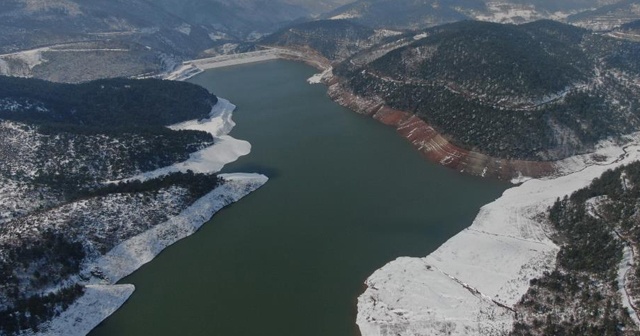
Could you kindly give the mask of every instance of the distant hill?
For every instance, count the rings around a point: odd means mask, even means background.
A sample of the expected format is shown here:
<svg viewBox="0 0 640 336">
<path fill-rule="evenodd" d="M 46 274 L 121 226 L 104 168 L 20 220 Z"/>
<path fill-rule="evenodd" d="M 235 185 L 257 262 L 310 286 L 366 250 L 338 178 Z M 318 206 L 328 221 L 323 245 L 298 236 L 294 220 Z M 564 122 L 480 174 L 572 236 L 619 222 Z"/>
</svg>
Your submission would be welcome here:
<svg viewBox="0 0 640 336">
<path fill-rule="evenodd" d="M 409 40 L 403 35 L 398 36 L 397 46 L 388 50 L 392 42 L 370 48 L 340 63 L 334 70 L 347 90 L 372 101 L 382 101 L 391 108 L 414 113 L 460 147 L 481 152 L 495 157 L 540 160 L 554 160 L 585 151 L 598 140 L 640 130 L 640 95 L 636 87 L 640 81 L 640 44 L 592 33 L 583 29 L 551 21 L 542 21 L 521 25 L 509 25 L 472 21 L 466 21 L 429 29 Z"/>
<path fill-rule="evenodd" d="M 371 46 L 379 41 L 380 35 L 377 35 L 375 30 L 359 24 L 345 20 L 322 20 L 299 24 L 285 28 L 260 40 L 259 43 L 272 46 L 276 46 L 302 50 L 313 50 L 330 60 L 343 60 L 361 50 Z"/>
<path fill-rule="evenodd" d="M 82 1 L 72 0 L 31 1 L 25 0 L 7 0 L 0 3 L 0 74 L 32 76 L 59 81 L 77 82 L 104 77 L 132 76 L 152 72 L 159 72 L 171 66 L 174 59 L 191 58 L 211 46 L 213 42 L 210 37 L 211 30 L 206 27 L 192 25 L 145 0 Z"/>
<path fill-rule="evenodd" d="M 254 40 L 295 20 L 307 18 L 345 3 L 349 0 L 327 0 L 318 2 L 302 0 L 280 0 L 276 1 L 256 0 L 231 1 L 227 0 L 114 0 L 107 1 L 91 0 L 54 0 L 42 1 L 20 0 L 8 0 L 0 2 L 0 74 L 39 78 L 62 82 L 81 82 L 99 78 L 143 76 L 168 71 L 185 59 L 192 59 L 200 56 L 246 50 L 246 46 L 237 47 L 247 40 Z"/>
<path fill-rule="evenodd" d="M 597 30 L 610 30 L 629 22 L 640 19 L 640 3 L 636 0 L 624 0 L 622 1 L 617 1 L 611 4 L 596 8 L 583 11 L 579 13 L 569 16 L 566 20 L 568 23 Z"/>
<path fill-rule="evenodd" d="M 400 29 L 418 29 L 433 26 L 440 24 L 467 19 L 471 17 L 459 9 L 482 11 L 487 10 L 483 0 L 449 0 L 445 1 L 433 0 L 359 0 L 354 3 L 343 6 L 323 16 L 329 18 L 349 19 L 368 26 L 377 28 Z"/>
<path fill-rule="evenodd" d="M 475 0 L 360 0 L 350 4 L 346 5 L 326 14 L 323 18 L 351 19 L 362 24 L 377 28 L 402 29 L 420 29 L 463 20 L 470 19 L 507 23 L 524 23 L 546 18 L 561 19 L 569 15 L 575 14 L 618 3 L 633 2 L 629 0 L 569 0 L 565 1 L 545 0 L 501 0 L 497 1 Z M 618 19 L 628 17 L 629 13 L 620 12 L 607 18 L 607 24 L 629 22 Z M 587 20 L 583 22 L 585 26 L 598 23 L 601 27 L 603 22 L 593 22 L 593 20 Z"/>
<path fill-rule="evenodd" d="M 126 35 L 135 35 L 142 41 L 150 43 L 155 39 L 169 39 L 176 49 L 187 47 L 190 43 L 196 43 L 195 35 L 187 34 L 173 35 L 170 31 L 178 28 L 186 22 L 148 2 L 143 0 L 86 1 L 68 0 L 35 1 L 21 0 L 7 0 L 0 3 L 0 17 L 4 28 L 1 35 L 5 43 L 1 44 L 3 52 L 8 52 L 65 42 L 94 40 L 105 34 L 115 37 Z"/>
<path fill-rule="evenodd" d="M 241 39 L 253 32 L 260 32 L 271 31 L 284 23 L 308 16 L 309 12 L 301 7 L 281 1 L 256 0 L 252 1 L 206 0 L 154 0 L 156 4 L 168 12 L 173 13 L 182 19 L 194 24 L 209 26 Z"/>
<path fill-rule="evenodd" d="M 253 33 L 261 34 L 275 30 L 285 24 L 298 19 L 312 17 L 346 4 L 354 0 L 325 0 L 319 1 L 299 0 L 164 0 L 155 0 L 153 2 L 163 8 L 168 12 L 175 14 L 184 20 L 194 24 L 207 25 L 233 35 L 238 38 L 242 38 Z"/>
</svg>

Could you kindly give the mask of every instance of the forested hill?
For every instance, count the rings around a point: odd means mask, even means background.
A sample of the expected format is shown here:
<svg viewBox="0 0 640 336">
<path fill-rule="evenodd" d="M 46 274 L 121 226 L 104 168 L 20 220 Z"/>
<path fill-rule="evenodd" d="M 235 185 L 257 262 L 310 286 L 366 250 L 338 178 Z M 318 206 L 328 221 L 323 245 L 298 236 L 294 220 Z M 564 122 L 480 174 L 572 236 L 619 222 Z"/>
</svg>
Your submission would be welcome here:
<svg viewBox="0 0 640 336">
<path fill-rule="evenodd" d="M 63 311 L 83 293 L 85 283 L 100 282 L 101 274 L 88 271 L 79 275 L 86 263 L 95 261 L 120 243 L 172 218 L 223 182 L 214 174 L 178 173 L 143 182 L 138 181 L 111 183 L 190 159 L 191 154 L 213 144 L 213 135 L 198 131 L 174 131 L 165 126 L 175 123 L 207 117 L 218 98 L 202 88 L 189 83 L 155 80 L 110 79 L 75 85 L 54 83 L 32 79 L 0 77 L 0 201 L 0 328 L 0 335 L 17 335 L 29 330 L 34 331 L 42 330 L 46 322 Z"/>
<path fill-rule="evenodd" d="M 188 159 L 189 154 L 211 143 L 213 139 L 210 134 L 198 131 L 173 131 L 165 126 L 184 121 L 208 117 L 212 107 L 218 99 L 203 88 L 189 83 L 155 80 L 108 79 L 81 84 L 62 84 L 33 79 L 0 77 L 0 138 L 3 144 L 0 154 L 4 165 L 0 168 L 0 175 L 27 184 L 37 184 L 50 188 L 54 194 L 68 198 L 79 190 L 93 187 L 104 181 L 121 179 L 145 171 L 155 169 Z"/>
<path fill-rule="evenodd" d="M 372 63 L 370 68 L 383 76 L 393 76 L 397 79 L 407 78 L 436 79 L 455 82 L 459 86 L 465 89 L 488 95 L 496 95 L 504 93 L 510 96 L 542 96 L 558 92 L 576 82 L 585 80 L 592 74 L 593 65 L 579 44 L 588 31 L 551 21 L 543 21 L 519 26 L 467 21 L 461 23 L 446 25 L 430 30 L 427 37 L 406 47 L 397 49 Z"/>
<path fill-rule="evenodd" d="M 559 19 L 571 15 L 566 21 L 590 28 L 605 29 L 610 29 L 614 26 L 639 18 L 638 7 L 634 6 L 637 1 L 633 0 L 504 0 L 497 1 L 479 0 L 359 0 L 326 13 L 322 18 L 333 18 L 348 19 L 375 28 L 400 29 L 422 29 L 442 24 L 472 19 L 504 23 L 522 23 L 551 18 Z"/>
<path fill-rule="evenodd" d="M 72 125 L 78 128 L 94 128 L 104 131 L 115 129 L 162 127 L 187 120 L 205 118 L 217 101 L 217 97 L 209 93 L 206 89 L 189 83 L 151 79 L 141 80 L 119 79 L 99 80 L 81 84 L 67 84 L 53 83 L 41 80 L 0 76 L 0 118 L 17 121 L 44 124 L 57 124 Z"/>
<path fill-rule="evenodd" d="M 371 48 L 338 65 L 334 70 L 348 89 L 363 97 L 383 101 L 392 108 L 414 113 L 451 139 L 457 146 L 482 152 L 496 157 L 541 160 L 554 160 L 587 151 L 598 140 L 640 130 L 640 43 L 618 39 L 554 21 L 540 21 L 521 25 L 501 24 L 473 21 L 465 21 L 432 28 L 416 34 L 411 43 L 400 43 L 391 51 L 385 50 L 391 43 Z"/>
<path fill-rule="evenodd" d="M 516 321 L 512 335 L 638 335 L 640 331 L 629 314 L 637 316 L 637 308 L 640 303 L 640 271 L 637 252 L 640 245 L 640 226 L 638 220 L 640 189 L 640 163 L 633 164 L 607 172 L 597 179 L 588 187 L 578 191 L 569 197 L 557 201 L 548 211 L 548 220 L 555 232 L 554 239 L 561 249 L 557 256 L 557 265 L 554 271 L 531 281 L 531 287 L 516 307 Z"/>
</svg>

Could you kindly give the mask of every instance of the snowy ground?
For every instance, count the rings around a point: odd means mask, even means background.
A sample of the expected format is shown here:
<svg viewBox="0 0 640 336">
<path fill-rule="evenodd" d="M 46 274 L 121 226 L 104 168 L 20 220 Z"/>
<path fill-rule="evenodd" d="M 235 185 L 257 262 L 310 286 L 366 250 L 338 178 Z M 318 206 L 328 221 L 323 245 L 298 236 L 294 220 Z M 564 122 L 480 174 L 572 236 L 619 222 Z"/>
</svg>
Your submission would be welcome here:
<svg viewBox="0 0 640 336">
<path fill-rule="evenodd" d="M 131 273 L 151 260 L 164 249 L 177 241 L 194 233 L 218 211 L 228 205 L 235 202 L 261 186 L 268 181 L 266 176 L 258 174 L 223 174 L 219 176 L 226 180 L 224 184 L 198 200 L 178 215 L 120 244 L 94 263 L 86 267 L 87 271 L 98 271 L 105 276 L 108 282 L 115 282 Z"/>
<path fill-rule="evenodd" d="M 622 304 L 629 313 L 629 315 L 636 324 L 636 325 L 640 326 L 640 319 L 634 306 L 632 297 L 627 290 L 628 278 L 629 274 L 633 271 L 632 267 L 634 263 L 634 256 L 632 247 L 627 243 L 625 241 L 623 251 L 623 257 L 619 265 L 617 275 L 618 289 L 622 300 Z"/>
<path fill-rule="evenodd" d="M 235 161 L 240 157 L 249 154 L 251 150 L 251 145 L 247 141 L 239 140 L 227 135 L 235 125 L 231 118 L 236 106 L 231 103 L 227 100 L 219 98 L 218 102 L 212 109 L 209 119 L 190 121 L 170 126 L 168 127 L 174 130 L 198 130 L 210 133 L 214 138 L 214 144 L 211 146 L 190 155 L 190 158 L 186 161 L 135 176 L 125 180 L 139 180 L 144 181 L 167 175 L 172 173 L 181 172 L 185 173 L 190 170 L 196 173 L 204 173 L 206 174 L 218 172 L 227 164 Z"/>
<path fill-rule="evenodd" d="M 85 294 L 63 313 L 49 324 L 50 329 L 34 335 L 85 335 L 120 307 L 134 291 L 134 285 L 114 285 L 117 281 L 133 272 L 143 265 L 149 262 L 165 248 L 182 239 L 194 233 L 217 212 L 226 206 L 237 201 L 263 185 L 268 180 L 267 176 L 256 174 L 227 174 L 221 176 L 226 182 L 199 200 L 178 215 L 118 245 L 103 257 L 84 267 L 83 273 L 93 272 L 103 274 L 103 279 L 91 278 L 94 284 L 87 286 Z"/>
<path fill-rule="evenodd" d="M 81 297 L 65 311 L 49 323 L 47 327 L 47 332 L 36 333 L 27 334 L 31 335 L 68 336 L 82 336 L 88 334 L 92 329 L 122 306 L 136 288 L 132 285 L 115 285 L 111 286 L 103 285 L 90 285 L 85 287 L 85 294 Z"/>
<path fill-rule="evenodd" d="M 636 161 L 640 159 L 640 135 L 636 134 L 627 138 L 629 143 L 622 148 L 610 142 L 603 142 L 595 155 L 585 155 L 561 161 L 557 165 L 565 169 L 566 175 L 547 179 L 532 179 L 506 191 L 499 199 L 483 207 L 471 226 L 452 238 L 432 254 L 424 258 L 400 258 L 391 262 L 373 274 L 366 282 L 368 289 L 358 298 L 358 312 L 357 321 L 363 336 L 384 335 L 498 335 L 511 330 L 513 315 L 511 309 L 528 289 L 530 279 L 541 276 L 544 271 L 553 269 L 558 248 L 547 237 L 546 227 L 539 217 L 558 198 L 585 187 L 607 170 Z"/>
<path fill-rule="evenodd" d="M 237 173 L 219 175 L 225 182 L 178 214 L 159 224 L 119 244 L 103 256 L 83 266 L 82 274 L 99 274 L 99 277 L 92 277 L 84 295 L 62 314 L 51 321 L 46 332 L 39 332 L 34 335 L 85 335 L 120 307 L 134 291 L 133 285 L 115 285 L 116 282 L 150 261 L 164 249 L 177 241 L 194 233 L 217 212 L 226 206 L 239 200 L 266 183 L 268 179 L 265 175 Z M 208 132 L 215 137 L 214 145 L 192 154 L 187 161 L 167 167 L 135 176 L 131 179 L 147 180 L 175 172 L 217 173 L 225 164 L 235 161 L 241 156 L 249 154 L 251 146 L 248 142 L 235 139 L 228 134 L 236 124 L 231 119 L 235 106 L 225 99 L 219 99 L 207 120 L 191 121 L 169 126 L 173 130 L 200 130 Z"/>
<path fill-rule="evenodd" d="M 537 10 L 534 5 L 505 3 L 501 1 L 492 1 L 487 3 L 487 8 L 489 13 L 478 13 L 474 15 L 476 20 L 503 23 L 512 23 L 529 22 L 541 19 L 550 19 L 560 21 L 564 19 L 571 14 L 574 14 L 571 12 L 559 12 L 549 13 L 545 11 Z"/>
<path fill-rule="evenodd" d="M 269 180 L 263 174 L 222 174 L 225 183 L 197 201 L 191 206 L 178 215 L 151 229 L 120 244 L 94 263 L 87 265 L 85 271 L 98 271 L 105 279 L 98 282 L 111 285 L 150 261 L 164 249 L 177 241 L 194 233 L 218 211 L 228 205 L 237 201 L 260 187 Z M 235 125 L 231 118 L 236 107 L 227 100 L 219 98 L 218 103 L 213 107 L 209 120 L 191 121 L 169 126 L 173 130 L 200 130 L 208 132 L 215 137 L 214 145 L 192 154 L 188 161 L 136 176 L 134 179 L 147 180 L 175 172 L 191 170 L 198 173 L 216 173 L 226 164 L 235 161 L 240 156 L 249 154 L 251 146 L 248 142 L 236 139 L 227 135 Z M 91 330 L 123 304 L 134 290 L 117 290 L 118 286 L 108 286 L 103 288 L 114 288 L 100 292 L 89 291 L 73 306 L 65 312 L 65 318 L 56 318 L 52 324 L 58 330 L 65 331 L 73 330 L 82 335 Z"/>
<path fill-rule="evenodd" d="M 320 73 L 316 74 L 306 80 L 310 84 L 318 84 L 322 83 L 322 80 L 325 79 L 332 77 L 333 75 L 332 70 L 333 72 L 333 68 L 329 67 L 324 71 Z"/>
</svg>

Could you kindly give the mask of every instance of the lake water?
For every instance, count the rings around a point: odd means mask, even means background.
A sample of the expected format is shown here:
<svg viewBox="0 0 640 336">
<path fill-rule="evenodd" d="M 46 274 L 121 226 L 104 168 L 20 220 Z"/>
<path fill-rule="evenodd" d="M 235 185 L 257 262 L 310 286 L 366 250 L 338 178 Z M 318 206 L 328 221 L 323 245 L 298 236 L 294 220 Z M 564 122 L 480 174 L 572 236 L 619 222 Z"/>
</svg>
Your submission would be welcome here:
<svg viewBox="0 0 640 336">
<path fill-rule="evenodd" d="M 481 206 L 497 198 L 509 185 L 460 174 L 427 161 L 391 128 L 341 107 L 326 97 L 326 86 L 305 83 L 315 70 L 303 64 L 286 61 L 274 61 L 208 71 L 190 80 L 239 105 L 233 119 L 238 123 L 231 135 L 252 142 L 252 154 L 224 168 L 224 172 L 261 172 L 271 178 L 263 188 L 219 213 L 196 234 L 168 248 L 153 261 L 122 281 L 135 284 L 137 288 L 130 301 L 90 334 L 94 336 L 110 335 L 351 336 L 359 334 L 355 322 L 357 297 L 363 290 L 363 282 L 373 272 L 398 256 L 425 256 L 471 223 Z"/>
</svg>

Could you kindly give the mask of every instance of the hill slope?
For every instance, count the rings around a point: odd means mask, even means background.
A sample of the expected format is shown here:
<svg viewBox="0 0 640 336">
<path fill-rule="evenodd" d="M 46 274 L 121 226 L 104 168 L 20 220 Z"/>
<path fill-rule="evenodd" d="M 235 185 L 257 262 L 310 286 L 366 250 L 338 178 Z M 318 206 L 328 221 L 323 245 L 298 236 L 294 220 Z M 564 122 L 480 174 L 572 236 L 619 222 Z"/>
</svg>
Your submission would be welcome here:
<svg viewBox="0 0 640 336">
<path fill-rule="evenodd" d="M 464 20 L 470 17 L 459 9 L 483 11 L 487 8 L 482 0 L 450 0 L 444 1 L 430 0 L 426 1 L 410 0 L 360 0 L 337 9 L 323 16 L 329 18 L 351 19 L 359 23 L 376 28 L 399 29 L 416 29 L 433 26 L 444 23 Z"/>
<path fill-rule="evenodd" d="M 579 0 L 559 1 L 537 0 L 500 0 L 496 1 L 478 0 L 446 0 L 442 1 L 392 0 L 360 0 L 339 8 L 323 16 L 329 18 L 351 19 L 357 22 L 377 28 L 408 29 L 419 29 L 467 19 L 475 19 L 494 22 L 511 23 L 523 23 L 546 18 L 561 19 L 571 15 L 618 3 L 626 3 L 630 0 Z M 583 24 L 590 27 L 596 24 L 603 26 L 602 22 L 606 21 L 608 26 L 615 22 L 620 23 L 628 22 L 629 13 L 618 12 L 597 21 L 584 19 Z"/>
<path fill-rule="evenodd" d="M 182 60 L 195 58 L 207 51 L 214 53 L 231 52 L 246 39 L 253 39 L 275 30 L 288 22 L 306 17 L 348 2 L 347 0 L 330 0 L 318 2 L 299 0 L 283 0 L 275 1 L 253 0 L 234 1 L 224 0 L 130 0 L 99 1 L 59 0 L 42 1 L 20 0 L 8 0 L 0 3 L 0 74 L 39 78 L 63 82 L 78 82 L 107 77 L 127 77 L 154 74 L 169 70 Z"/>
<path fill-rule="evenodd" d="M 0 74 L 32 76 L 60 81 L 78 82 L 103 77 L 131 76 L 151 72 L 158 72 L 170 65 L 168 55 L 172 55 L 176 58 L 191 58 L 211 45 L 210 30 L 205 27 L 191 25 L 151 3 L 144 0 L 87 1 L 59 0 L 43 2 L 23 0 L 7 0 L 0 3 Z"/>
<path fill-rule="evenodd" d="M 617 2 L 593 9 L 586 10 L 570 16 L 566 20 L 566 22 L 576 25 L 597 30 L 608 30 L 613 29 L 623 24 L 640 19 L 640 5 L 637 1 L 631 0 L 616 1 Z"/>
<path fill-rule="evenodd" d="M 555 231 L 555 240 L 561 249 L 557 256 L 557 264 L 555 270 L 531 281 L 531 286 L 514 309 L 518 312 L 512 335 L 567 334 L 596 335 L 638 335 L 638 308 L 640 288 L 640 272 L 636 262 L 640 227 L 637 220 L 640 174 L 640 163 L 633 164 L 607 172 L 595 180 L 590 185 L 555 203 L 546 214 L 549 223 Z"/>
<path fill-rule="evenodd" d="M 555 160 L 588 150 L 594 143 L 607 137 L 637 131 L 640 125 L 639 96 L 637 89 L 640 82 L 640 47 L 638 43 L 611 38 L 574 27 L 550 21 L 542 21 L 519 26 L 477 22 L 462 22 L 429 29 L 408 43 L 406 37 L 400 36 L 399 47 L 381 52 L 374 47 L 354 56 L 336 67 L 333 72 L 343 79 L 340 85 L 346 90 L 377 104 L 385 104 L 393 109 L 410 112 L 421 118 L 459 147 L 502 158 L 537 160 Z"/>
<path fill-rule="evenodd" d="M 373 29 L 345 20 L 322 20 L 299 24 L 285 28 L 260 40 L 259 43 L 274 46 L 298 50 L 315 52 L 332 61 L 343 60 L 362 50 L 372 46 L 384 38 L 384 34 L 379 34 Z"/>
<path fill-rule="evenodd" d="M 3 163 L 0 167 L 0 282 L 0 335 L 12 335 L 28 330 L 37 331 L 44 323 L 63 311 L 84 292 L 84 286 L 93 278 L 100 279 L 100 272 L 79 274 L 86 264 L 99 258 L 122 242 L 168 220 L 224 182 L 215 175 L 179 173 L 144 182 L 124 182 L 110 185 L 106 181 L 119 180 L 189 159 L 191 153 L 211 145 L 214 140 L 210 134 L 198 131 L 176 131 L 166 128 L 167 124 L 207 117 L 217 99 L 202 88 L 191 84 L 156 80 L 103 80 L 79 85 L 57 84 L 38 80 L 0 77 L 0 158 Z"/>
</svg>

